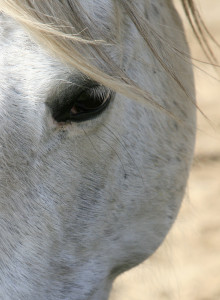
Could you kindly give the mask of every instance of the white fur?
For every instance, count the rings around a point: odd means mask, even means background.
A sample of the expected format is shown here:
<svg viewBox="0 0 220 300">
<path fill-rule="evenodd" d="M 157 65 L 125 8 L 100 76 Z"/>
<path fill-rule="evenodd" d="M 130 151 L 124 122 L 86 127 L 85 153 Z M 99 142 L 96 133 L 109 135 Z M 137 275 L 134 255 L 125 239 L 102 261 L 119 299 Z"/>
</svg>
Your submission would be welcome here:
<svg viewBox="0 0 220 300">
<path fill-rule="evenodd" d="M 138 103 L 118 94 L 105 112 L 94 120 L 61 126 L 53 120 L 49 110 L 44 103 L 52 90 L 60 81 L 64 82 L 77 73 L 51 57 L 40 46 L 36 45 L 19 25 L 5 16 L 1 16 L 0 61 L 0 234 L 0 300 L 56 300 L 60 299 L 77 300 L 106 300 L 114 278 L 120 273 L 140 263 L 154 252 L 163 240 L 176 217 L 184 192 L 193 153 L 195 130 L 195 105 L 191 103 L 175 81 L 166 73 L 143 41 L 133 25 L 125 22 L 123 40 L 123 67 L 132 79 L 155 95 L 155 101 L 164 106 L 176 116 L 181 122 L 158 110 Z M 140 1 L 140 7 L 146 5 L 150 22 L 162 36 L 170 36 L 184 52 L 188 51 L 181 25 L 177 15 L 170 1 L 159 0 L 155 1 Z M 194 96 L 191 65 L 170 53 L 166 58 L 172 68 L 178 73 L 182 83 L 189 93 Z M 93 1 L 93 11 L 103 2 L 102 9 L 110 8 L 109 1 Z M 163 55 L 163 50 L 158 43 L 159 52 Z M 114 57 L 116 64 L 119 57 L 116 53 Z"/>
</svg>

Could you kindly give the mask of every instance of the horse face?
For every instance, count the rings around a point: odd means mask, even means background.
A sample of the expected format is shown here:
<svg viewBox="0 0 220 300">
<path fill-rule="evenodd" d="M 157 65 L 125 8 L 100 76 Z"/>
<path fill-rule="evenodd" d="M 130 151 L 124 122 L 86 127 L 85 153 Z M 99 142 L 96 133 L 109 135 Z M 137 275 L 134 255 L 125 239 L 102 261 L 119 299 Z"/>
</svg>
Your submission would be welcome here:
<svg viewBox="0 0 220 300">
<path fill-rule="evenodd" d="M 130 77 L 155 95 L 155 101 L 162 105 L 174 114 L 182 123 L 159 111 L 139 104 L 117 93 L 110 101 L 109 105 L 93 119 L 85 118 L 81 123 L 67 118 L 60 121 L 54 116 L 67 109 L 76 114 L 75 108 L 64 101 L 70 103 L 81 94 L 94 87 L 94 82 L 84 78 L 77 70 L 70 69 L 55 59 L 30 39 L 20 26 L 2 15 L 1 51 L 0 118 L 0 153 L 1 241 L 0 245 L 1 269 L 0 275 L 1 279 L 0 299 L 54 299 L 101 300 L 106 299 L 113 280 L 120 273 L 138 264 L 152 254 L 162 241 L 176 216 L 184 191 L 193 149 L 195 125 L 193 105 L 185 100 L 185 94 L 162 68 L 133 27 L 129 25 L 122 41 L 124 49 L 124 67 Z M 189 91 L 193 93 L 189 83 L 192 79 L 191 68 L 179 60 L 173 59 L 172 64 L 175 71 L 181 70 L 180 78 Z M 157 16 L 163 15 L 169 26 L 158 27 L 157 30 L 169 30 L 173 27 L 180 26 L 171 6 L 162 9 L 158 4 Z M 186 49 L 186 43 L 181 31 L 175 31 Z M 155 18 L 154 8 L 150 6 L 148 14 Z M 111 54 L 117 63 L 118 56 Z M 156 23 L 161 24 L 159 19 Z"/>
</svg>

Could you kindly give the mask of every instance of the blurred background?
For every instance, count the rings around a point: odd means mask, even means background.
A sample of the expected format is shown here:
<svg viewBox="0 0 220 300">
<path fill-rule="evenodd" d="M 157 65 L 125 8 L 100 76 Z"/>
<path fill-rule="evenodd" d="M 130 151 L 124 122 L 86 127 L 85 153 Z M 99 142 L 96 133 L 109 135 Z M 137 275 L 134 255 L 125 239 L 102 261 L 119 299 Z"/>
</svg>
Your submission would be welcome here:
<svg viewBox="0 0 220 300">
<path fill-rule="evenodd" d="M 116 280 L 110 300 L 220 300 L 220 82 L 212 79 L 211 74 L 220 80 L 220 67 L 217 72 L 209 65 L 195 62 L 204 72 L 195 69 L 196 88 L 198 105 L 208 118 L 208 121 L 198 111 L 198 117 L 196 151 L 194 161 L 185 199 L 177 220 L 171 231 L 163 244 L 151 258 L 136 268 L 124 274 Z M 200 12 L 207 26 L 214 37 L 220 44 L 220 0 L 196 0 Z M 192 57 L 206 61 L 198 44 L 195 40 L 188 24 L 184 17 L 186 31 L 191 47 Z M 212 45 L 218 59 L 220 65 L 220 50 Z M 181 14 L 183 14 L 178 0 L 174 0 Z"/>
</svg>

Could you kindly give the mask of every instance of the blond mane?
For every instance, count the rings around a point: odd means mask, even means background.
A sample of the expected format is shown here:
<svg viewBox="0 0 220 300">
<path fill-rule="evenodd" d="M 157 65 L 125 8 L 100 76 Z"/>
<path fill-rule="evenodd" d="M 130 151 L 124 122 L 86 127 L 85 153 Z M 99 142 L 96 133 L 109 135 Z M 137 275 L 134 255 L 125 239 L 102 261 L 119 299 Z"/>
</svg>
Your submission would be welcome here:
<svg viewBox="0 0 220 300">
<path fill-rule="evenodd" d="M 141 102 L 146 101 L 154 106 L 165 109 L 155 102 L 151 94 L 145 90 L 141 89 L 135 82 L 130 79 L 120 66 L 116 65 L 105 49 L 109 46 L 115 45 L 120 37 L 120 27 L 121 19 L 125 15 L 129 16 L 139 33 L 143 38 L 150 49 L 165 71 L 174 79 L 183 91 L 188 94 L 178 77 L 159 53 L 155 45 L 155 39 L 160 40 L 165 47 L 169 47 L 169 51 L 173 51 L 174 53 L 181 52 L 173 46 L 169 46 L 167 41 L 156 32 L 144 15 L 132 1 L 113 0 L 114 10 L 113 14 L 116 31 L 113 37 L 109 39 L 97 28 L 83 8 L 79 0 L 73 2 L 67 1 L 40 0 L 36 1 L 32 0 L 2 0 L 0 3 L 0 9 L 22 24 L 41 45 L 55 56 L 60 59 L 68 65 L 74 67 L 87 76 L 93 79 L 103 85 L 128 97 Z M 207 37 L 210 35 L 202 20 L 193 0 L 181 0 L 184 10 L 196 37 L 210 62 L 214 60 L 214 56 L 207 41 Z M 94 64 L 94 58 L 99 60 L 99 66 Z M 90 59 L 84 54 L 89 52 Z"/>
</svg>

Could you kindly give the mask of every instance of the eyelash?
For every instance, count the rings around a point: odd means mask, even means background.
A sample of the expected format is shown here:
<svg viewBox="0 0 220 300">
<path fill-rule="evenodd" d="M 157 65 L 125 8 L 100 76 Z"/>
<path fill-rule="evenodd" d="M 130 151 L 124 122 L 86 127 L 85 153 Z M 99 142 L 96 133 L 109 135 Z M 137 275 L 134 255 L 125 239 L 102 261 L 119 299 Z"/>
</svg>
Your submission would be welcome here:
<svg viewBox="0 0 220 300">
<path fill-rule="evenodd" d="M 79 122 L 86 121 L 93 118 L 97 116 L 107 108 L 113 97 L 114 93 L 104 87 L 96 85 L 90 88 L 85 89 L 74 99 L 70 99 L 67 101 L 67 105 L 61 106 L 57 109 L 53 109 L 53 113 L 52 114 L 54 119 L 58 122 L 66 123 L 73 122 Z"/>
</svg>

